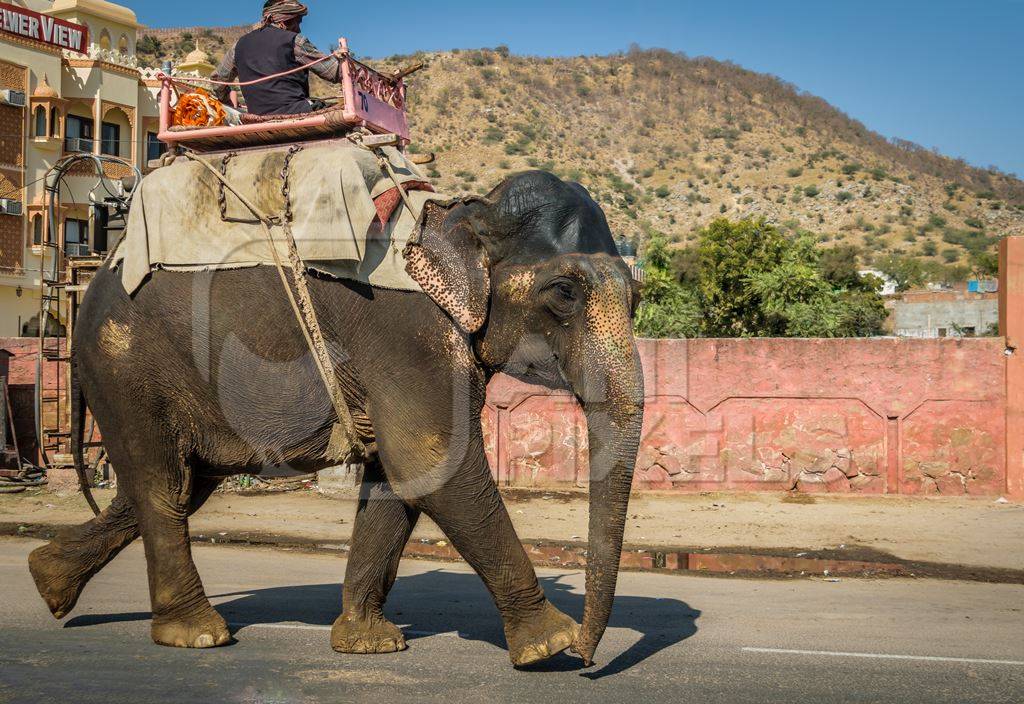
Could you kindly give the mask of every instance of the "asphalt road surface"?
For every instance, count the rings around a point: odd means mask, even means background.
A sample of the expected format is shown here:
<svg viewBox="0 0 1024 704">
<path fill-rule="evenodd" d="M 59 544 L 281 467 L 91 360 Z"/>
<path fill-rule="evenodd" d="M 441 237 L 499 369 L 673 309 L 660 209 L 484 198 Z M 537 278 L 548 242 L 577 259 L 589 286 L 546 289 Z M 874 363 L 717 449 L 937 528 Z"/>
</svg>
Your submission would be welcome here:
<svg viewBox="0 0 1024 704">
<path fill-rule="evenodd" d="M 509 663 L 497 614 L 479 579 L 463 565 L 405 561 L 389 604 L 389 617 L 405 628 L 410 650 L 390 655 L 340 655 L 329 648 L 329 627 L 339 610 L 344 558 L 265 549 L 197 545 L 195 555 L 209 595 L 235 631 L 236 644 L 203 652 L 161 647 L 150 642 L 147 590 L 141 544 L 132 546 L 91 582 L 73 614 L 60 624 L 49 616 L 27 573 L 26 556 L 39 542 L 0 538 L 0 702 L 227 702 L 273 704 L 368 701 L 519 702 L 928 702 L 1024 702 L 1024 586 L 917 580 L 765 581 L 632 573 L 622 575 L 611 625 L 599 649 L 596 666 L 583 670 L 578 659 L 563 654 L 532 670 L 515 670 Z M 551 601 L 578 619 L 582 610 L 582 573 L 545 569 L 540 576 Z"/>
</svg>

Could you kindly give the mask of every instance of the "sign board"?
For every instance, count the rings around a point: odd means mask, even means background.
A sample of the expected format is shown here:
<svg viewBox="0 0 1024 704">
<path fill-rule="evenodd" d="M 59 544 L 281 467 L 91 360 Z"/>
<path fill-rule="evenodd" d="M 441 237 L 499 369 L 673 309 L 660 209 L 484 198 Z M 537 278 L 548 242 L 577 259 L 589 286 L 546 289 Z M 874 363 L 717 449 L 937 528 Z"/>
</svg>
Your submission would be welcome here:
<svg viewBox="0 0 1024 704">
<path fill-rule="evenodd" d="M 0 32 L 15 35 L 49 45 L 84 54 L 87 53 L 89 40 L 87 27 L 45 15 L 20 7 L 0 2 Z"/>
</svg>

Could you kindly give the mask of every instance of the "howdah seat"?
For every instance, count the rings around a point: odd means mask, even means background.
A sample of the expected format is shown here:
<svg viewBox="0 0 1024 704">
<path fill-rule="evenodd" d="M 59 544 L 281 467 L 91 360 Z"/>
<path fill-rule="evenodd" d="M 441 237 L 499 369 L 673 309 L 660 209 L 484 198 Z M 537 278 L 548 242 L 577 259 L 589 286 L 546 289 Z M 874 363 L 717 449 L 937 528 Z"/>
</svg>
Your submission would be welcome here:
<svg viewBox="0 0 1024 704">
<path fill-rule="evenodd" d="M 214 85 L 210 79 L 173 77 L 165 73 L 161 74 L 160 127 L 158 138 L 172 148 L 179 146 L 198 152 L 209 152 L 335 138 L 360 128 L 379 134 L 394 134 L 401 146 L 409 143 L 409 129 L 405 109 L 407 92 L 403 78 L 422 66 L 416 65 L 390 75 L 381 73 L 353 58 L 348 48 L 347 39 L 341 38 L 336 56 L 341 64 L 341 92 L 336 104 L 317 111 L 298 115 L 276 115 L 264 116 L 242 113 L 241 124 L 189 127 L 174 124 L 174 96 L 178 94 L 177 86 Z"/>
</svg>

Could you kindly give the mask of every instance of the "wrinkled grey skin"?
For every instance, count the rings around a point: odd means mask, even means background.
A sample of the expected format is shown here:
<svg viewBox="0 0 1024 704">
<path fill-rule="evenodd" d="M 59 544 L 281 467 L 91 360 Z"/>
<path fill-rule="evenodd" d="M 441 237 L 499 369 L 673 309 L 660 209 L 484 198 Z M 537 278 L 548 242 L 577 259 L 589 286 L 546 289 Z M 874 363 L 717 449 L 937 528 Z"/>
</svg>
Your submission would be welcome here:
<svg viewBox="0 0 1024 704">
<path fill-rule="evenodd" d="M 343 590 L 343 611 L 332 628 L 332 647 L 342 652 L 389 652 L 406 647 L 400 630 L 384 618 L 381 610 L 395 577 L 401 552 L 421 512 L 430 516 L 483 579 L 503 617 L 512 663 L 521 666 L 571 647 L 589 663 L 608 622 L 614 594 L 627 504 L 643 415 L 643 378 L 630 323 L 638 297 L 627 268 L 618 256 L 603 214 L 583 188 L 540 171 L 511 177 L 485 197 L 427 206 L 420 240 L 406 250 L 409 269 L 427 293 L 383 290 L 313 277 L 309 280 L 321 324 L 352 412 L 370 452 Z M 196 274 L 159 271 L 131 298 L 110 268 L 102 269 L 84 299 L 74 341 L 76 372 L 118 475 L 118 493 L 112 504 L 92 521 L 65 532 L 30 556 L 30 568 L 42 596 L 58 619 L 71 611 L 88 579 L 141 533 L 145 546 L 153 614 L 152 637 L 158 644 L 208 648 L 231 640 L 226 623 L 208 602 L 189 550 L 188 520 L 225 476 L 284 467 L 307 471 L 320 468 L 335 417 L 273 267 Z M 485 456 L 480 419 L 488 379 L 499 370 L 532 381 L 571 389 L 583 406 L 588 423 L 591 476 L 589 544 L 584 615 L 581 627 L 547 602 L 493 482 Z"/>
</svg>

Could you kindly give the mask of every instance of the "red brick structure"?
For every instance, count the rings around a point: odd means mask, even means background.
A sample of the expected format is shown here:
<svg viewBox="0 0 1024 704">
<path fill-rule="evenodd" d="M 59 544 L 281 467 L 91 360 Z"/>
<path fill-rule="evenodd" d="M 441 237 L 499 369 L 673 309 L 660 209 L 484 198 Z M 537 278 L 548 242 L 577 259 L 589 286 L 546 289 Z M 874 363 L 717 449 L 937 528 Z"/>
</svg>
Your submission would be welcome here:
<svg viewBox="0 0 1024 704">
<path fill-rule="evenodd" d="M 0 338 L 0 349 L 6 350 L 12 354 L 10 361 L 9 386 L 18 443 L 23 457 L 38 462 L 35 420 L 35 391 L 38 344 L 38 338 Z M 59 365 L 55 362 L 45 362 L 43 370 L 43 384 L 46 395 L 56 394 L 58 387 L 57 378 Z M 55 404 L 46 404 L 46 425 L 51 427 L 57 424 Z M 61 379 L 60 390 L 62 394 L 61 413 L 67 414 L 66 383 Z"/>
</svg>

